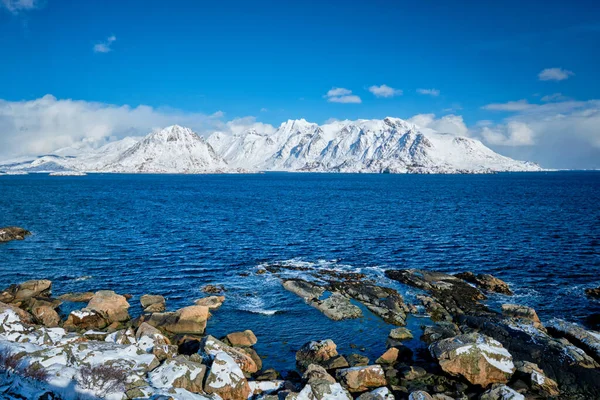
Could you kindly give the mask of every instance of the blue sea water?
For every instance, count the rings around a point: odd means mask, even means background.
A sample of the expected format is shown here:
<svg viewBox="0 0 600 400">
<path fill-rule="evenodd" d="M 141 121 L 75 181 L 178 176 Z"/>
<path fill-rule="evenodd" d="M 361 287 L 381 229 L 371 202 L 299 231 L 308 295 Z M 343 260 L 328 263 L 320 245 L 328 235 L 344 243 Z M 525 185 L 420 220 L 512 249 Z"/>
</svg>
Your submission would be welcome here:
<svg viewBox="0 0 600 400">
<path fill-rule="evenodd" d="M 543 320 L 555 317 L 581 322 L 587 315 L 600 312 L 600 303 L 586 299 L 583 288 L 600 286 L 600 172 L 553 172 L 486 175 L 371 175 L 270 173 L 250 175 L 90 175 L 83 177 L 51 177 L 46 175 L 0 176 L 0 226 L 19 225 L 34 232 L 28 239 L 0 245 L 0 287 L 34 278 L 48 278 L 54 282 L 54 293 L 108 289 L 133 295 L 131 314 L 140 314 L 139 296 L 146 293 L 165 295 L 169 310 L 185 306 L 204 295 L 199 288 L 209 283 L 226 286 L 226 304 L 214 312 L 206 331 L 217 336 L 236 330 L 253 329 L 259 340 L 257 347 L 266 367 L 286 368 L 294 366 L 294 351 L 308 340 L 332 338 L 338 345 L 341 353 L 362 352 L 374 359 L 385 351 L 385 340 L 391 327 L 366 311 L 364 320 L 333 322 L 282 288 L 276 276 L 254 274 L 262 265 L 278 263 L 315 268 L 361 271 L 402 292 L 410 302 L 415 292 L 383 277 L 383 270 L 391 268 L 425 268 L 451 272 L 468 271 L 492 273 L 510 284 L 516 296 L 492 296 L 488 302 L 493 308 L 506 301 L 535 307 Z M 409 325 L 416 333 L 427 318 L 410 317 Z"/>
</svg>

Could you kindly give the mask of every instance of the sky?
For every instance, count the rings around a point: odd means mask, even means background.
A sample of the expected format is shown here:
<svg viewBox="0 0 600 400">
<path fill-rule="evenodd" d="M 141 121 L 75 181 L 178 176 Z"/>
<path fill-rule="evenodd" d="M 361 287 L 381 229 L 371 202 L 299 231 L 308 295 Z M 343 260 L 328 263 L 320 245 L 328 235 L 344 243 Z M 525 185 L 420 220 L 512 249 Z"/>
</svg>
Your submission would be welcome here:
<svg viewBox="0 0 600 400">
<path fill-rule="evenodd" d="M 500 2 L 380 1 L 282 1 L 260 0 L 188 1 L 0 0 L 0 159 L 43 153 L 82 142 L 99 143 L 129 135 L 142 135 L 155 128 L 176 123 L 186 125 L 205 135 L 217 130 L 234 131 L 254 126 L 279 125 L 285 120 L 303 118 L 320 124 L 335 119 L 398 117 L 453 134 L 473 137 L 504 155 L 536 162 L 547 168 L 600 168 L 600 8 L 595 1 L 511 0 Z"/>
</svg>

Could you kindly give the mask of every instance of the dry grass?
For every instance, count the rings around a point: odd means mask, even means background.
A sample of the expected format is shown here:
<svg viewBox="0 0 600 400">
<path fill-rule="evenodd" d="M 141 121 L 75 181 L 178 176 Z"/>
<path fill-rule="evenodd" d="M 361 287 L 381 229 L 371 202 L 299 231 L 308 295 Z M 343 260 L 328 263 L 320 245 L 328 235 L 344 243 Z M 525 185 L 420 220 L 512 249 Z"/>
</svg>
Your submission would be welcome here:
<svg viewBox="0 0 600 400">
<path fill-rule="evenodd" d="M 123 369 L 118 367 L 103 365 L 93 367 L 83 366 L 80 370 L 80 375 L 78 381 L 83 388 L 91 390 L 102 396 L 115 392 L 124 391 L 127 377 L 127 372 Z"/>
</svg>

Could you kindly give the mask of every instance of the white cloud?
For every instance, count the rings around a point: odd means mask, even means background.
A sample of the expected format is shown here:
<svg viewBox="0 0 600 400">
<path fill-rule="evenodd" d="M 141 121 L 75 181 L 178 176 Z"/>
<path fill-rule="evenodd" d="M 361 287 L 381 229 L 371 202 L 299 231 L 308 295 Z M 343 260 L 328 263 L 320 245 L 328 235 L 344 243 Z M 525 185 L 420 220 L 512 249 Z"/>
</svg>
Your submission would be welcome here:
<svg viewBox="0 0 600 400">
<path fill-rule="evenodd" d="M 525 99 L 515 101 L 510 101 L 506 103 L 494 103 L 483 106 L 482 109 L 486 110 L 497 111 L 521 111 L 529 109 L 536 106 L 530 103 Z"/>
<path fill-rule="evenodd" d="M 435 97 L 439 96 L 440 92 L 438 89 L 425 89 L 419 88 L 421 89 L 417 89 L 417 93 L 424 95 L 429 95 Z"/>
<path fill-rule="evenodd" d="M 59 148 L 73 146 L 84 142 L 93 148 L 103 144 L 112 139 L 116 139 L 128 136 L 144 136 L 155 129 L 177 124 L 189 127 L 199 133 L 206 135 L 215 131 L 236 132 L 251 128 L 261 129 L 266 131 L 273 130 L 272 126 L 258 122 L 252 117 L 239 118 L 225 123 L 219 119 L 224 115 L 220 112 L 210 115 L 158 108 L 142 105 L 135 107 L 67 99 L 59 100 L 49 94 L 41 98 L 29 101 L 19 101 L 15 102 L 0 100 L 0 159 L 15 158 L 21 156 L 39 155 L 51 152 Z"/>
<path fill-rule="evenodd" d="M 213 118 L 221 118 L 225 116 L 225 112 L 224 112 L 220 110 L 218 111 L 217 111 L 210 116 Z"/>
<path fill-rule="evenodd" d="M 486 126 L 482 128 L 481 134 L 485 141 L 490 144 L 508 146 L 530 146 L 534 144 L 534 131 L 525 123 L 514 121 L 510 121 L 505 125 L 501 125 L 494 127 L 490 127 Z"/>
<path fill-rule="evenodd" d="M 326 98 L 328 102 L 337 103 L 360 103 L 362 102 L 359 96 L 353 95 L 351 90 L 343 88 L 336 88 L 334 87 L 328 91 L 324 98 Z"/>
<path fill-rule="evenodd" d="M 542 97 L 541 96 L 541 101 L 546 102 L 561 101 L 565 101 L 570 100 L 572 99 L 568 97 L 561 94 L 563 93 L 553 93 L 555 94 L 546 95 Z"/>
<path fill-rule="evenodd" d="M 393 88 L 384 84 L 383 84 L 379 86 L 374 85 L 369 87 L 368 90 L 377 97 L 382 97 L 387 98 L 396 96 L 404 94 L 402 90 Z"/>
<path fill-rule="evenodd" d="M 464 122 L 462 116 L 458 116 L 453 114 L 447 115 L 440 118 L 436 119 L 434 114 L 418 114 L 409 119 L 408 122 L 412 123 L 419 127 L 432 129 L 444 133 L 448 133 L 459 136 L 469 136 L 469 130 Z"/>
<path fill-rule="evenodd" d="M 571 76 L 575 74 L 571 71 L 560 68 L 548 68 L 541 71 L 538 75 L 539 80 L 544 81 L 560 81 L 568 79 L 570 75 Z"/>
<path fill-rule="evenodd" d="M 33 10 L 41 7 L 41 2 L 38 0 L 0 0 L 0 8 L 4 8 L 15 15 L 21 12 Z"/>
<path fill-rule="evenodd" d="M 111 51 L 112 51 L 112 45 L 116 40 L 116 36 L 112 35 L 106 39 L 106 41 L 95 44 L 93 48 L 94 52 L 99 53 L 107 53 Z"/>
<path fill-rule="evenodd" d="M 260 112 L 268 112 L 268 109 L 263 107 L 263 108 L 260 109 Z"/>
</svg>

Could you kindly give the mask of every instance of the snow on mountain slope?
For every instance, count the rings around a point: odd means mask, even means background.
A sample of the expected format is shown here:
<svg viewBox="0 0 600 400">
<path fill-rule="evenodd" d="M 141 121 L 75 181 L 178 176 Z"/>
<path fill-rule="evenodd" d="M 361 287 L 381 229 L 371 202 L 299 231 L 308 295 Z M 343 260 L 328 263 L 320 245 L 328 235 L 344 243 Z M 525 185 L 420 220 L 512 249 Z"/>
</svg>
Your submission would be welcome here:
<svg viewBox="0 0 600 400">
<path fill-rule="evenodd" d="M 222 171 L 228 168 L 227 164 L 204 139 L 191 130 L 177 125 L 173 125 L 157 132 L 152 133 L 119 155 L 115 161 L 100 169 L 104 172 L 139 172 L 162 173 L 191 173 L 214 172 Z"/>
<path fill-rule="evenodd" d="M 126 138 L 86 153 L 81 149 L 61 149 L 58 153 L 39 157 L 33 160 L 19 160 L 10 164 L 0 165 L 0 170 L 15 171 L 53 171 L 70 170 L 92 172 L 167 173 L 200 173 L 252 171 L 370 172 L 377 173 L 486 173 L 504 171 L 540 171 L 541 167 L 532 163 L 518 161 L 499 155 L 475 139 L 455 136 L 417 127 L 401 119 L 387 118 L 380 120 L 338 121 L 320 126 L 302 119 L 285 121 L 274 131 L 260 131 L 256 128 L 234 134 L 215 132 L 206 140 L 187 128 L 175 125 L 150 134 L 144 138 Z"/>
</svg>

